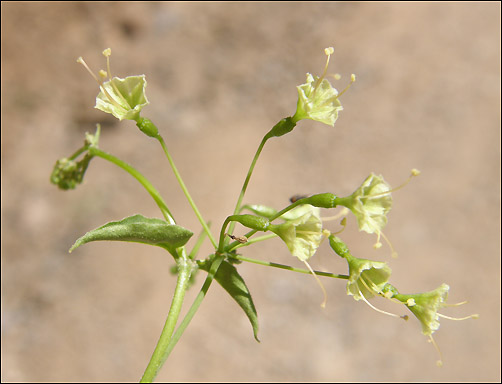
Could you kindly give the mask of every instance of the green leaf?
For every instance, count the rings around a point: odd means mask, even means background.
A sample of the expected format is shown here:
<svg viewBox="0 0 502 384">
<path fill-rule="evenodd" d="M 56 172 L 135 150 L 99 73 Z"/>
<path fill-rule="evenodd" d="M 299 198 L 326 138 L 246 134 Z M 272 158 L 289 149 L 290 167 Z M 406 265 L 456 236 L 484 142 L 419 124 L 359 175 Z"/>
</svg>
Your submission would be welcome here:
<svg viewBox="0 0 502 384">
<path fill-rule="evenodd" d="M 246 285 L 243 279 L 237 271 L 235 267 L 228 262 L 224 260 L 219 267 L 215 276 L 216 281 L 224 288 L 243 310 L 248 318 L 252 326 L 255 339 L 260 342 L 257 336 L 258 334 L 258 319 L 256 310 L 252 298 Z M 211 262 L 203 262 L 199 264 L 199 268 L 208 272 L 211 266 Z"/>
<path fill-rule="evenodd" d="M 155 218 L 147 218 L 139 214 L 128 217 L 120 221 L 112 222 L 106 224 L 85 234 L 76 241 L 69 251 L 70 253 L 78 247 L 88 242 L 108 240 L 113 241 L 122 241 L 135 242 L 160 246 L 167 249 L 177 248 L 185 245 L 193 234 L 192 232 L 182 227 L 176 225 L 172 225 L 163 220 Z"/>
</svg>

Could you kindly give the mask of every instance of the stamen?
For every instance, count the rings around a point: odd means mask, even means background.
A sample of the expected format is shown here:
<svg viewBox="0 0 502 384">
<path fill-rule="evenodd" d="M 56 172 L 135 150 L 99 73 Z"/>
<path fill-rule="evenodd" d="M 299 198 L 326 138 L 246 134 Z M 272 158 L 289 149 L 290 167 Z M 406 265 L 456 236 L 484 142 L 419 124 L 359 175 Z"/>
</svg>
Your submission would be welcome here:
<svg viewBox="0 0 502 384">
<path fill-rule="evenodd" d="M 323 234 L 327 237 L 332 234 L 335 235 L 340 233 L 344 231 L 346 227 L 346 217 L 345 217 L 350 211 L 348 208 L 344 207 L 339 213 L 333 216 L 323 218 L 322 216 L 321 219 L 323 222 L 336 220 L 340 218 L 340 217 L 344 217 L 343 218 L 340 222 L 341 227 L 342 226 L 341 230 L 340 230 L 336 232 L 330 232 L 326 230 L 326 234 L 323 230 Z"/>
<path fill-rule="evenodd" d="M 348 208 L 344 207 L 340 212 L 333 216 L 327 217 L 321 217 L 321 219 L 323 222 L 327 221 L 331 221 L 336 220 L 347 215 L 350 211 Z"/>
<path fill-rule="evenodd" d="M 373 309 L 378 312 L 388 315 L 392 317 L 403 318 L 403 317 L 396 314 L 390 313 L 379 309 L 373 306 L 364 296 L 358 286 L 359 293 L 364 302 Z M 361 280 L 363 281 L 362 278 Z"/>
<path fill-rule="evenodd" d="M 102 91 L 113 105 L 120 108 L 123 108 L 119 103 L 115 101 L 112 96 L 108 93 L 104 85 L 103 81 L 96 76 L 85 62 L 81 56 L 77 60 L 78 63 L 82 64 L 91 75 L 97 82 L 101 91 Z M 99 73 L 102 78 L 103 76 L 103 71 L 101 69 Z"/>
<path fill-rule="evenodd" d="M 114 81 L 113 82 L 113 77 L 111 71 L 110 62 L 111 50 L 112 49 L 108 48 L 101 53 L 106 57 L 107 65 L 107 72 L 110 79 L 110 83 L 112 87 L 115 92 L 115 94 L 119 96 L 122 102 L 123 102 L 130 108 L 132 107 L 131 106 L 128 102 L 122 95 L 122 94 L 118 89 Z"/>
<path fill-rule="evenodd" d="M 385 196 L 402 188 L 408 184 L 412 179 L 412 178 L 417 176 L 421 173 L 420 171 L 416 169 L 412 169 L 409 177 L 402 184 L 397 187 L 378 193 L 366 196 L 361 196 L 360 199 L 371 199 L 379 197 Z"/>
<path fill-rule="evenodd" d="M 329 231 L 330 230 L 324 229 L 322 231 L 322 238 L 320 244 L 321 244 L 333 234 Z"/>
<path fill-rule="evenodd" d="M 394 317 L 402 318 L 403 320 L 407 321 L 409 317 L 406 315 L 399 315 L 387 312 L 379 309 L 370 304 L 364 296 L 358 286 L 358 289 L 361 296 L 366 303 L 373 309 L 384 314 Z M 371 284 L 372 285 L 372 289 L 370 289 L 367 283 L 361 274 L 360 279 L 361 283 L 370 291 L 376 291 L 380 295 L 387 298 L 385 294 L 378 288 L 376 284 L 371 281 L 370 279 L 366 278 Z"/>
<path fill-rule="evenodd" d="M 356 76 L 355 74 L 351 74 L 351 80 L 349 84 L 338 94 L 338 98 L 349 89 L 352 84 L 356 81 Z"/>
<path fill-rule="evenodd" d="M 317 80 L 316 82 L 315 82 L 313 95 L 315 95 L 316 92 L 319 86 L 324 79 L 326 75 L 328 67 L 331 54 L 333 54 L 334 50 L 334 48 L 333 47 L 329 47 L 324 49 L 325 53 L 327 56 L 327 58 L 324 70 L 322 74 Z"/>
<path fill-rule="evenodd" d="M 323 285 L 316 274 L 311 267 L 307 262 L 308 261 L 304 261 L 305 264 L 312 274 L 321 288 L 322 292 L 323 292 L 324 298 L 323 302 L 321 303 L 321 307 L 324 308 L 325 308 L 327 301 L 327 293 Z"/>
<path fill-rule="evenodd" d="M 88 66 L 85 62 L 82 57 L 79 57 L 76 61 L 84 66 L 86 69 L 91 75 L 98 83 L 101 86 L 102 83 L 100 81 Z"/>
<path fill-rule="evenodd" d="M 323 79 L 326 75 L 329 63 L 330 57 L 334 52 L 334 48 L 333 47 L 329 47 L 324 50 L 327 57 L 326 64 L 324 69 L 323 74 L 320 79 Z"/>
<path fill-rule="evenodd" d="M 466 320 L 471 318 L 473 319 L 477 319 L 479 318 L 479 314 L 475 314 L 471 315 L 461 318 L 455 318 L 437 313 L 438 316 L 446 319 L 459 321 L 462 320 Z"/>
<path fill-rule="evenodd" d="M 396 258 L 398 257 L 398 253 L 395 250 L 392 244 L 389 239 L 385 236 L 383 232 L 379 232 L 379 233 L 384 239 L 388 245 L 391 250 L 391 256 L 392 258 Z"/>
<path fill-rule="evenodd" d="M 111 56 L 111 50 L 112 49 L 108 48 L 101 53 L 106 57 L 107 63 L 107 70 L 110 75 L 110 78 L 112 78 L 111 72 L 110 69 L 109 57 Z"/>
<path fill-rule="evenodd" d="M 380 241 L 381 231 L 378 231 L 377 234 L 377 240 L 376 242 L 373 246 L 374 249 L 378 249 L 382 247 L 382 243 Z"/>
<path fill-rule="evenodd" d="M 448 307 L 454 307 L 466 304 L 468 303 L 468 301 L 464 301 L 459 303 L 454 304 L 444 303 L 443 306 Z"/>
<path fill-rule="evenodd" d="M 433 344 L 434 347 L 437 351 L 439 355 L 439 359 L 436 363 L 437 366 L 440 367 L 443 365 L 442 359 L 442 354 L 438 346 L 432 336 L 433 335 L 429 335 L 429 342 Z"/>
</svg>

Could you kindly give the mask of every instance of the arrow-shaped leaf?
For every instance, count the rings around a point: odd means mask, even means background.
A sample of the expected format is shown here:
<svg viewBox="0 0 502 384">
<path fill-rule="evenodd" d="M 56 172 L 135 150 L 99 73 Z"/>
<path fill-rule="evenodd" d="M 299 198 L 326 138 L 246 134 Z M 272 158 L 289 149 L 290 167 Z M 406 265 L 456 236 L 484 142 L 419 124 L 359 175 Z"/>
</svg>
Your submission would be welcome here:
<svg viewBox="0 0 502 384">
<path fill-rule="evenodd" d="M 106 240 L 136 242 L 147 244 L 157 245 L 169 249 L 180 247 L 186 244 L 193 234 L 192 232 L 180 226 L 169 224 L 163 220 L 155 218 L 147 218 L 139 214 L 128 217 L 120 221 L 112 222 L 106 224 L 85 234 L 76 241 L 69 251 L 70 253 L 79 246 L 89 242 Z"/>
<path fill-rule="evenodd" d="M 224 260 L 219 267 L 215 276 L 216 281 L 224 288 L 243 310 L 248 318 L 252 326 L 255 339 L 259 342 L 258 336 L 258 319 L 256 310 L 252 298 L 246 285 L 243 279 L 232 264 Z M 211 265 L 208 261 L 203 263 L 199 264 L 199 268 L 209 272 Z"/>
</svg>

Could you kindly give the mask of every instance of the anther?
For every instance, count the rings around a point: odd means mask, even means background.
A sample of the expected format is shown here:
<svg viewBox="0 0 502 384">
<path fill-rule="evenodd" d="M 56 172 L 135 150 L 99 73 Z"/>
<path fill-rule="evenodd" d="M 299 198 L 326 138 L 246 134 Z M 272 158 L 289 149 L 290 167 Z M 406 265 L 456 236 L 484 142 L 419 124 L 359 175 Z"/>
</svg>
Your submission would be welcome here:
<svg viewBox="0 0 502 384">
<path fill-rule="evenodd" d="M 316 274 L 311 267 L 307 262 L 308 261 L 304 261 L 305 264 L 312 274 L 321 288 L 324 298 L 322 304 L 321 302 L 321 307 L 324 308 L 325 308 L 327 301 L 327 293 L 323 285 Z"/>
</svg>

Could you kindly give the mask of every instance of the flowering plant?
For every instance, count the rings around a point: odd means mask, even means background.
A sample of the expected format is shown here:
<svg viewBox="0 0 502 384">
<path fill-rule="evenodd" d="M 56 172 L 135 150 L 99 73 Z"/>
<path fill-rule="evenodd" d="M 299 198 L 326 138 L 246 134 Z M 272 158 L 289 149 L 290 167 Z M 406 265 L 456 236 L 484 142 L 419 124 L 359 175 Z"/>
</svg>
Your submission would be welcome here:
<svg viewBox="0 0 502 384">
<path fill-rule="evenodd" d="M 257 312 L 251 294 L 237 267 L 242 261 L 313 275 L 325 295 L 321 306 L 326 306 L 327 293 L 318 277 L 323 276 L 347 280 L 346 293 L 358 301 L 363 301 L 378 311 L 405 319 L 409 316 L 397 316 L 378 309 L 368 301 L 378 296 L 406 306 L 422 323 L 422 332 L 433 341 L 431 334 L 439 329 L 438 310 L 445 306 L 449 288 L 445 283 L 434 291 L 418 294 L 402 294 L 390 284 L 391 270 L 387 263 L 352 256 L 345 242 L 325 227 L 320 209 L 333 209 L 345 207 L 336 217 L 340 217 L 351 211 L 356 219 L 360 230 L 378 236 L 377 247 L 381 245 L 379 240 L 387 220 L 387 215 L 392 207 L 392 193 L 401 187 L 392 189 L 382 176 L 371 173 L 351 195 L 342 198 L 333 193 L 322 193 L 309 196 L 296 196 L 290 199 L 291 203 L 279 210 L 258 204 L 243 204 L 245 194 L 259 156 L 269 139 L 291 133 L 301 120 L 308 119 L 333 127 L 343 109 L 340 98 L 355 80 L 355 74 L 341 93 L 328 80 L 327 68 L 333 51 L 332 47 L 324 49 L 327 58 L 323 73 L 319 76 L 308 73 L 306 83 L 297 86 L 298 98 L 295 114 L 282 119 L 267 132 L 259 145 L 246 176 L 233 212 L 226 218 L 219 231 L 219 237 L 214 236 L 185 185 L 163 138 L 156 125 L 149 119 L 140 115 L 148 104 L 145 75 L 121 78 L 112 76 L 110 65 L 111 49 L 103 50 L 107 68 L 95 74 L 81 57 L 77 61 L 83 65 L 97 82 L 99 87 L 95 108 L 112 115 L 119 120 L 133 120 L 143 134 L 158 141 L 181 188 L 203 229 L 191 251 L 187 252 L 187 245 L 194 232 L 178 225 L 165 200 L 146 177 L 133 167 L 115 156 L 102 150 L 99 145 L 100 131 L 99 124 L 94 135 L 87 133 L 83 146 L 68 157 L 63 157 L 56 162 L 49 180 L 63 190 L 74 189 L 82 182 L 92 160 L 98 158 L 111 162 L 131 175 L 143 186 L 158 206 L 163 218 L 149 218 L 139 214 L 105 224 L 81 236 L 71 248 L 70 252 L 87 243 L 106 240 L 134 242 L 163 248 L 172 256 L 176 264 L 177 281 L 171 306 L 160 338 L 142 378 L 142 382 L 152 382 L 195 314 L 213 282 L 219 283 L 243 310 L 251 325 L 254 337 L 258 340 L 258 323 Z M 305 264 L 307 269 L 286 266 L 246 257 L 236 252 L 261 241 L 266 241 L 275 238 L 282 240 L 291 254 Z M 315 255 L 326 238 L 335 253 L 348 262 L 348 275 L 314 271 L 308 263 Z M 198 270 L 208 272 L 205 281 L 182 321 L 177 327 L 186 292 Z M 210 241 L 214 251 L 204 258 L 198 257 L 200 247 L 205 238 Z M 236 235 L 234 227 L 238 224 L 250 230 L 243 236 Z M 412 176 L 418 175 L 418 171 L 412 170 Z M 340 223 L 345 225 L 346 217 Z"/>
</svg>

